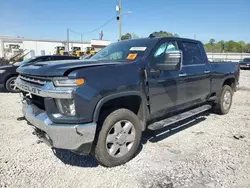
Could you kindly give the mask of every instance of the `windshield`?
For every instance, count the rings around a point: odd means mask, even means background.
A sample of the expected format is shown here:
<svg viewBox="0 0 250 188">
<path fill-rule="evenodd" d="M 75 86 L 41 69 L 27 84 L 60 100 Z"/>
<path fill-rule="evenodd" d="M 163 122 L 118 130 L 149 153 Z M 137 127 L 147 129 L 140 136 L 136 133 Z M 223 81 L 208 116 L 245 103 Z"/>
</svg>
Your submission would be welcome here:
<svg viewBox="0 0 250 188">
<path fill-rule="evenodd" d="M 143 40 L 137 39 L 139 40 L 130 40 L 113 43 L 108 46 L 104 48 L 89 59 L 101 60 L 120 61 L 128 61 L 140 59 L 144 54 L 150 43 L 150 41 L 148 40 Z"/>
<path fill-rule="evenodd" d="M 35 59 L 37 57 L 32 57 L 27 59 L 26 59 L 21 62 L 17 62 L 13 64 L 16 66 L 20 66 L 20 65 L 28 63 Z"/>
<path fill-rule="evenodd" d="M 244 57 L 243 62 L 250 62 L 250 58 L 245 58 Z"/>
</svg>

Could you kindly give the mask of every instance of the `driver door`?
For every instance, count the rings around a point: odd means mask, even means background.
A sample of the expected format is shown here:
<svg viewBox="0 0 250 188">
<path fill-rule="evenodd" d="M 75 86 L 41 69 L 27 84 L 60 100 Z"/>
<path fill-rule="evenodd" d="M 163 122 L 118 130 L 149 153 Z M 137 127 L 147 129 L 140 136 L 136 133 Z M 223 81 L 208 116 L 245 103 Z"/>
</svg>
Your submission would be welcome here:
<svg viewBox="0 0 250 188">
<path fill-rule="evenodd" d="M 183 70 L 159 70 L 156 65 L 164 64 L 165 57 L 165 53 L 167 52 L 179 50 L 179 45 L 177 41 L 173 40 L 164 40 L 157 46 L 150 58 L 150 69 L 148 73 L 149 91 L 151 111 L 152 118 L 156 118 L 179 109 L 186 101 L 187 96 L 187 92 L 186 77 L 184 73 L 183 75 Z"/>
</svg>

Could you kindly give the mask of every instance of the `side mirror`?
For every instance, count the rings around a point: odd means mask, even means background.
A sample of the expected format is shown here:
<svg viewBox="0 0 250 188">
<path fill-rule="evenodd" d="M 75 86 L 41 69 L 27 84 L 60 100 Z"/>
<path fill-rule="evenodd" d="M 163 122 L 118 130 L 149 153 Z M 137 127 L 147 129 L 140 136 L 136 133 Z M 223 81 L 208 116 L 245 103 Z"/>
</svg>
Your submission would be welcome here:
<svg viewBox="0 0 250 188">
<path fill-rule="evenodd" d="M 176 51 L 170 51 L 165 53 L 164 63 L 162 64 L 157 64 L 156 67 L 157 69 L 162 70 L 170 70 L 168 71 L 175 70 L 181 70 L 182 66 L 182 62 L 183 58 L 182 51 L 178 50 Z"/>
</svg>

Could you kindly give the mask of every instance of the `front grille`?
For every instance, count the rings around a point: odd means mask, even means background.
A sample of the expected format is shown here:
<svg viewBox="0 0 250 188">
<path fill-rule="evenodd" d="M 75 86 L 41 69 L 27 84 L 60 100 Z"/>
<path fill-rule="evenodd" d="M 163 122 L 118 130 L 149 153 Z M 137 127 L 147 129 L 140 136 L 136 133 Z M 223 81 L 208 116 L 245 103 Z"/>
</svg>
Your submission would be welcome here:
<svg viewBox="0 0 250 188">
<path fill-rule="evenodd" d="M 37 106 L 39 109 L 44 110 L 45 110 L 44 97 L 42 97 L 35 95 L 31 94 L 31 98 L 28 93 L 29 92 L 26 92 L 22 91 L 23 96 L 26 96 L 23 98 L 29 101 L 29 102 Z"/>
<path fill-rule="evenodd" d="M 38 107 L 39 108 L 43 110 L 45 110 L 44 98 L 39 96 L 34 95 L 33 94 L 31 99 L 30 99 L 32 103 Z"/>
<path fill-rule="evenodd" d="M 28 76 L 26 75 L 20 75 L 20 79 L 26 82 L 38 85 L 43 86 L 50 80 L 52 80 L 47 78 Z"/>
</svg>

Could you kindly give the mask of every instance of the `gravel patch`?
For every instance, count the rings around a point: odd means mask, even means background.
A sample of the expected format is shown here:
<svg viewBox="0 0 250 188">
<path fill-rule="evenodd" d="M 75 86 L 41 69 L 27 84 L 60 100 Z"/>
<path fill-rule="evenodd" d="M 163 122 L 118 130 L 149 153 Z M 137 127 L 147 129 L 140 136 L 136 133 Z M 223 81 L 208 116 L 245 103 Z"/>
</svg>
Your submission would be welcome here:
<svg viewBox="0 0 250 188">
<path fill-rule="evenodd" d="M 21 103 L 18 94 L 13 94 L 0 92 L 0 141 L 0 187 L 92 187 L 101 188 L 109 187 L 134 188 L 138 187 L 161 188 L 186 187 L 191 188 L 204 187 L 229 188 L 234 187 L 245 188 L 250 187 L 250 84 L 250 71 L 242 69 L 240 81 L 240 90 L 235 93 L 233 105 L 229 114 L 222 116 L 205 113 L 197 117 L 169 127 L 153 135 L 149 132 L 145 133 L 142 140 L 142 145 L 136 157 L 125 165 L 112 168 L 105 168 L 99 165 L 93 157 L 89 156 L 79 156 L 68 151 L 62 150 L 52 150 L 43 143 L 38 142 L 37 137 L 32 134 L 32 128 L 24 121 L 17 121 L 16 119 L 21 116 Z"/>
</svg>

